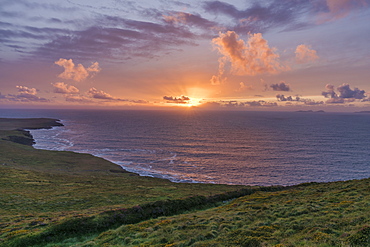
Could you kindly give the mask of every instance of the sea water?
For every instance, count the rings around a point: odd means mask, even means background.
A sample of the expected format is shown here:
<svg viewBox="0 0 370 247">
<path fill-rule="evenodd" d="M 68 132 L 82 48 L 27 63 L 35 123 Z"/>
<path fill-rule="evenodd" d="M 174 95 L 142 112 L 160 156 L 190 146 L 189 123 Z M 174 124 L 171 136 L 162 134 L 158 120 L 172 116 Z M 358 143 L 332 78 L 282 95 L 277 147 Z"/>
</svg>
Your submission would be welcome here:
<svg viewBox="0 0 370 247">
<path fill-rule="evenodd" d="M 365 178 L 370 177 L 370 114 L 350 113 L 292 112 L 209 111 L 193 110 L 152 111 L 116 110 L 6 110 L 0 111 L 0 117 L 45 117 L 58 118 L 66 126 L 43 130 L 31 130 L 36 141 L 35 148 L 51 150 L 65 150 L 92 154 L 109 160 L 127 170 L 141 175 L 165 178 L 175 182 L 197 182 L 254 185 L 291 185 L 306 182 L 324 182 Z"/>
</svg>

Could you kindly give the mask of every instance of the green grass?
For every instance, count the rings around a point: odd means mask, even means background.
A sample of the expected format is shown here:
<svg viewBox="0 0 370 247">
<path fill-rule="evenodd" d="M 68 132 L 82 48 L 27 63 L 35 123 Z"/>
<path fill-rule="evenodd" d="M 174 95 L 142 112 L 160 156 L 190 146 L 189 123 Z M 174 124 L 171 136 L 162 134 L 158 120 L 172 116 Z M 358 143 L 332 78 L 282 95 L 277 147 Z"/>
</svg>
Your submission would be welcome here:
<svg viewBox="0 0 370 247">
<path fill-rule="evenodd" d="M 276 246 L 317 246 L 321 247 L 338 246 L 370 246 L 370 179 L 325 183 L 310 183 L 288 187 L 258 187 L 200 184 L 173 183 L 167 180 L 139 176 L 122 170 L 118 166 L 100 158 L 87 154 L 39 150 L 13 141 L 30 138 L 26 132 L 9 128 L 9 123 L 2 125 L 0 121 L 0 246 L 165 246 Z M 40 127 L 47 127 L 55 120 L 31 120 Z M 25 124 L 14 124 L 15 129 Z M 8 138 L 16 135 L 20 138 Z"/>
<path fill-rule="evenodd" d="M 315 183 L 292 187 L 286 190 L 273 192 L 259 192 L 233 200 L 227 204 L 215 208 L 169 217 L 163 217 L 134 224 L 124 225 L 114 230 L 105 231 L 95 238 L 75 245 L 76 246 L 209 246 L 292 246 L 370 246 L 370 186 L 370 179 L 365 180 L 329 183 Z"/>
<path fill-rule="evenodd" d="M 14 136 L 29 138 L 26 132 L 19 130 L 9 130 L 31 125 L 18 124 L 9 129 L 9 123 L 1 125 L 0 118 L 0 126 L 6 126 L 6 130 L 0 128 L 0 242 L 6 246 L 12 240 L 20 236 L 42 232 L 53 226 L 70 219 L 93 216 L 111 210 L 122 208 L 129 208 L 140 204 L 162 200 L 185 198 L 198 195 L 207 196 L 238 190 L 244 186 L 173 183 L 167 180 L 140 176 L 123 170 L 118 166 L 106 160 L 87 154 L 81 154 L 69 152 L 38 150 L 30 146 L 13 142 L 7 137 Z M 48 127 L 52 122 L 48 119 L 36 119 L 35 122 L 41 127 Z M 37 125 L 32 125 L 35 129 Z"/>
</svg>

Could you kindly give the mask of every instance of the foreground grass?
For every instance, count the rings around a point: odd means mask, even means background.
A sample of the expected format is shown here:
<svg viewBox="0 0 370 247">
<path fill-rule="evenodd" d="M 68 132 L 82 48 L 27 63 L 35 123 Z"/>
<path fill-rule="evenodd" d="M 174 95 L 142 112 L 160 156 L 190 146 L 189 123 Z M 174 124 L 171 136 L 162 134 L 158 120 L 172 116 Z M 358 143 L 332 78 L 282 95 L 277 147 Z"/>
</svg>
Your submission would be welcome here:
<svg viewBox="0 0 370 247">
<path fill-rule="evenodd" d="M 118 169 L 119 167 L 105 160 L 86 154 L 37 150 L 28 145 L 19 144 L 13 141 L 25 142 L 23 138 L 30 138 L 25 132 L 8 129 L 1 130 L 0 123 L 0 246 L 181 246 L 313 246 L 370 246 L 370 179 L 328 183 L 311 183 L 288 187 L 256 187 L 198 184 L 179 184 L 160 179 L 144 177 Z"/>
<path fill-rule="evenodd" d="M 24 235 L 41 233 L 49 228 L 71 219 L 89 217 L 108 211 L 121 208 L 129 208 L 140 204 L 162 200 L 185 198 L 193 196 L 208 196 L 237 190 L 245 187 L 239 186 L 173 183 L 167 180 L 147 177 L 141 177 L 133 173 L 126 172 L 116 165 L 103 159 L 87 154 L 80 154 L 69 152 L 38 150 L 29 145 L 20 144 L 30 142 L 25 140 L 32 138 L 26 132 L 19 130 L 12 130 L 9 125 L 13 124 L 13 129 L 26 128 L 46 127 L 50 126 L 50 119 L 39 119 L 25 123 L 20 120 L 10 123 L 5 119 L 0 119 L 0 245 L 8 246 L 11 241 Z"/>
<path fill-rule="evenodd" d="M 116 229 L 104 232 L 94 239 L 73 245 L 76 246 L 187 246 L 249 246 L 253 247 L 264 246 L 323 246 L 370 246 L 370 179 L 365 179 L 358 181 L 353 181 L 329 183 L 316 183 L 294 186 L 284 191 L 268 192 L 259 192 L 233 200 L 226 205 L 206 210 L 169 217 L 163 217 L 134 224 L 124 225 Z"/>
</svg>

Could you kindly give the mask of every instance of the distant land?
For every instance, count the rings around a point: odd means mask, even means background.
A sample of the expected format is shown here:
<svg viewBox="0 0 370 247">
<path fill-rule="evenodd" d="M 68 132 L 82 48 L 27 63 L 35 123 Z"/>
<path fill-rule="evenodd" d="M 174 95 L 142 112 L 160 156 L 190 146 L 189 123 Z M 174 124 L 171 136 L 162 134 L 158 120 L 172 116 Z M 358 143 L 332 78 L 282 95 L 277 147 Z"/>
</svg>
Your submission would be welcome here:
<svg viewBox="0 0 370 247">
<path fill-rule="evenodd" d="M 361 111 L 357 112 L 354 113 L 361 113 L 370 114 L 370 111 Z"/>
<path fill-rule="evenodd" d="M 313 112 L 326 112 L 323 110 L 314 111 L 312 110 L 300 110 L 295 112 L 310 112 L 308 113 Z"/>
</svg>

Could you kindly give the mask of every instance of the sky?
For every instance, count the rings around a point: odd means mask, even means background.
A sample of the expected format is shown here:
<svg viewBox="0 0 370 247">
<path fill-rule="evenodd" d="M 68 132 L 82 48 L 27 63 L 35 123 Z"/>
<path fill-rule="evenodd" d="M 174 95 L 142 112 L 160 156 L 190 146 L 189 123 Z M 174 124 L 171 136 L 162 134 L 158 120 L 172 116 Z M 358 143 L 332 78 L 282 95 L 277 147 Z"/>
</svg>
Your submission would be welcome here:
<svg viewBox="0 0 370 247">
<path fill-rule="evenodd" d="M 103 1 L 81 0 L 52 1 L 48 0 L 0 0 L 0 108 L 95 108 L 128 109 L 153 109 L 169 107 L 207 109 L 263 110 L 306 110 L 355 111 L 370 110 L 370 0 L 232 0 L 228 1 L 194 0 L 107 0 Z"/>
</svg>

